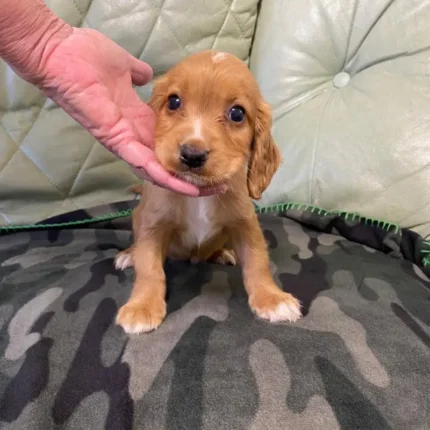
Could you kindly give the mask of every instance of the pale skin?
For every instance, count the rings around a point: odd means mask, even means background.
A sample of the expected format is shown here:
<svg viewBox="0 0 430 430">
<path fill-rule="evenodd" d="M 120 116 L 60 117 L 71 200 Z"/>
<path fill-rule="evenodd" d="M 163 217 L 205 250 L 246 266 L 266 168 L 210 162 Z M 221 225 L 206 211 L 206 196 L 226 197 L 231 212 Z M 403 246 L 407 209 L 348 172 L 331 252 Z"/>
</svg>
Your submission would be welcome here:
<svg viewBox="0 0 430 430">
<path fill-rule="evenodd" d="M 152 68 L 147 64 L 138 60 L 101 33 L 91 29 L 74 28 L 54 15 L 45 5 L 42 0 L 0 0 L 0 57 L 5 61 L 25 80 L 35 85 L 87 130 L 96 139 L 109 150 L 128 163 L 140 177 L 160 186 L 188 196 L 201 196 L 225 191 L 225 187 L 199 187 L 177 178 L 162 167 L 154 153 L 154 138 L 155 114 L 149 106 L 141 101 L 133 88 L 133 84 L 140 86 L 149 82 L 152 77 Z"/>
</svg>

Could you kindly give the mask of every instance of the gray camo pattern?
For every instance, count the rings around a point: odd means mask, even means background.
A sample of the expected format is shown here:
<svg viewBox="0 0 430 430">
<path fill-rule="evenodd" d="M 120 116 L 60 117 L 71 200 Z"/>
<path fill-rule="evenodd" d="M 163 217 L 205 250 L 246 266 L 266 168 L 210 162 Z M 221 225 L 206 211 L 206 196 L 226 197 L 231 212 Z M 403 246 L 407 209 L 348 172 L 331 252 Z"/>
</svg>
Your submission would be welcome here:
<svg viewBox="0 0 430 430">
<path fill-rule="evenodd" d="M 117 310 L 127 300 L 133 280 L 133 270 L 114 271 L 113 259 L 118 250 L 126 248 L 132 240 L 129 218 L 87 228 L 25 232 L 0 236 L 0 429 L 149 429 L 205 429 L 295 430 L 300 429 L 367 429 L 430 430 L 430 282 L 421 269 L 400 257 L 394 245 L 391 255 L 348 240 L 339 235 L 324 233 L 290 218 L 262 214 L 260 218 L 269 245 L 273 271 L 277 283 L 303 301 L 306 316 L 297 323 L 270 324 L 255 318 L 248 308 L 239 267 L 166 262 L 168 285 L 168 317 L 160 328 L 151 334 L 129 337 L 113 323 Z"/>
</svg>

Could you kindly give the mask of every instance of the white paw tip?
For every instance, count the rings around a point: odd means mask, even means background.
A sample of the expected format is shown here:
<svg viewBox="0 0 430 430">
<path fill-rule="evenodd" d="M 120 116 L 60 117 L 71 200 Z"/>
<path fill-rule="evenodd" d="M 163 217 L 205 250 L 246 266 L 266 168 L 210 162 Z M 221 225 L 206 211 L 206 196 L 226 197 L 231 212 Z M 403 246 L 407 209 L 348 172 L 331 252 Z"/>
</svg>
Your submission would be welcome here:
<svg viewBox="0 0 430 430">
<path fill-rule="evenodd" d="M 142 324 L 136 324 L 134 325 L 122 325 L 123 330 L 128 334 L 139 334 L 148 332 L 153 331 L 155 327 L 150 326 L 152 325 Z"/>
<path fill-rule="evenodd" d="M 259 313 L 260 317 L 268 320 L 272 322 L 286 321 L 293 322 L 297 321 L 302 315 L 300 310 L 300 306 L 294 304 L 280 303 L 275 309 L 266 311 Z"/>
<path fill-rule="evenodd" d="M 133 265 L 131 254 L 121 253 L 116 256 L 115 261 L 115 269 L 120 270 L 124 270 L 129 267 Z"/>
</svg>

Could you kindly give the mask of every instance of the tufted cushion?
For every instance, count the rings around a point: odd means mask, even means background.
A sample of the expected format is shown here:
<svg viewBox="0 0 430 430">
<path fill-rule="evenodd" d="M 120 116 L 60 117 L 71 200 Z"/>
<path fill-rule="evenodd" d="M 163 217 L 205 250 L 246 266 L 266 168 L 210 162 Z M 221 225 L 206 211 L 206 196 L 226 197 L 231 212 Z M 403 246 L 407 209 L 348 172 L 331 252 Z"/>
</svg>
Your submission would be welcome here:
<svg viewBox="0 0 430 430">
<path fill-rule="evenodd" d="M 430 2 L 426 0 L 289 0 L 271 1 L 262 2 L 250 63 L 266 97 L 274 106 L 274 137 L 282 151 L 284 163 L 261 202 L 265 204 L 293 201 L 320 206 L 330 210 L 342 210 L 359 213 L 368 217 L 387 220 L 415 230 L 425 236 L 430 236 L 430 38 Z"/>
<path fill-rule="evenodd" d="M 54 215 L 76 209 L 126 199 L 125 189 L 137 180 L 126 164 L 118 160 L 100 145 L 72 119 L 50 101 L 45 99 L 39 91 L 16 76 L 4 63 L 0 63 L 0 224 L 13 224 L 32 223 Z M 162 73 L 187 54 L 210 48 L 230 51 L 247 62 L 255 25 L 258 0 L 214 0 L 208 1 L 178 0 L 69 0 L 47 0 L 47 5 L 58 15 L 72 25 L 98 29 L 136 56 L 152 65 L 156 74 Z M 146 99 L 150 90 L 150 85 L 141 90 L 142 98 Z"/>
</svg>

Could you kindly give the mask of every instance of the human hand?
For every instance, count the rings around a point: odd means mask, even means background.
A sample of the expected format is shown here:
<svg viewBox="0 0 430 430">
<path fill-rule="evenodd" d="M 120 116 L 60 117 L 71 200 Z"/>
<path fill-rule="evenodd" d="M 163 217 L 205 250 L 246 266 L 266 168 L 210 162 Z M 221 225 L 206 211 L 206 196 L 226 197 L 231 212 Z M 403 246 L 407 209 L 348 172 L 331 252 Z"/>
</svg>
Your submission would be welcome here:
<svg viewBox="0 0 430 430">
<path fill-rule="evenodd" d="M 186 195 L 195 196 L 209 195 L 226 190 L 217 188 L 198 188 L 171 175 L 158 162 L 153 150 L 154 146 L 153 137 L 155 125 L 155 114 L 150 107 L 141 101 L 132 85 L 144 85 L 152 79 L 152 70 L 150 66 L 140 61 L 98 31 L 90 29 L 73 28 L 70 34 L 58 43 L 40 67 L 41 77 L 37 84 L 49 97 L 86 129 L 103 145 L 133 167 L 134 172 L 160 186 Z"/>
</svg>

